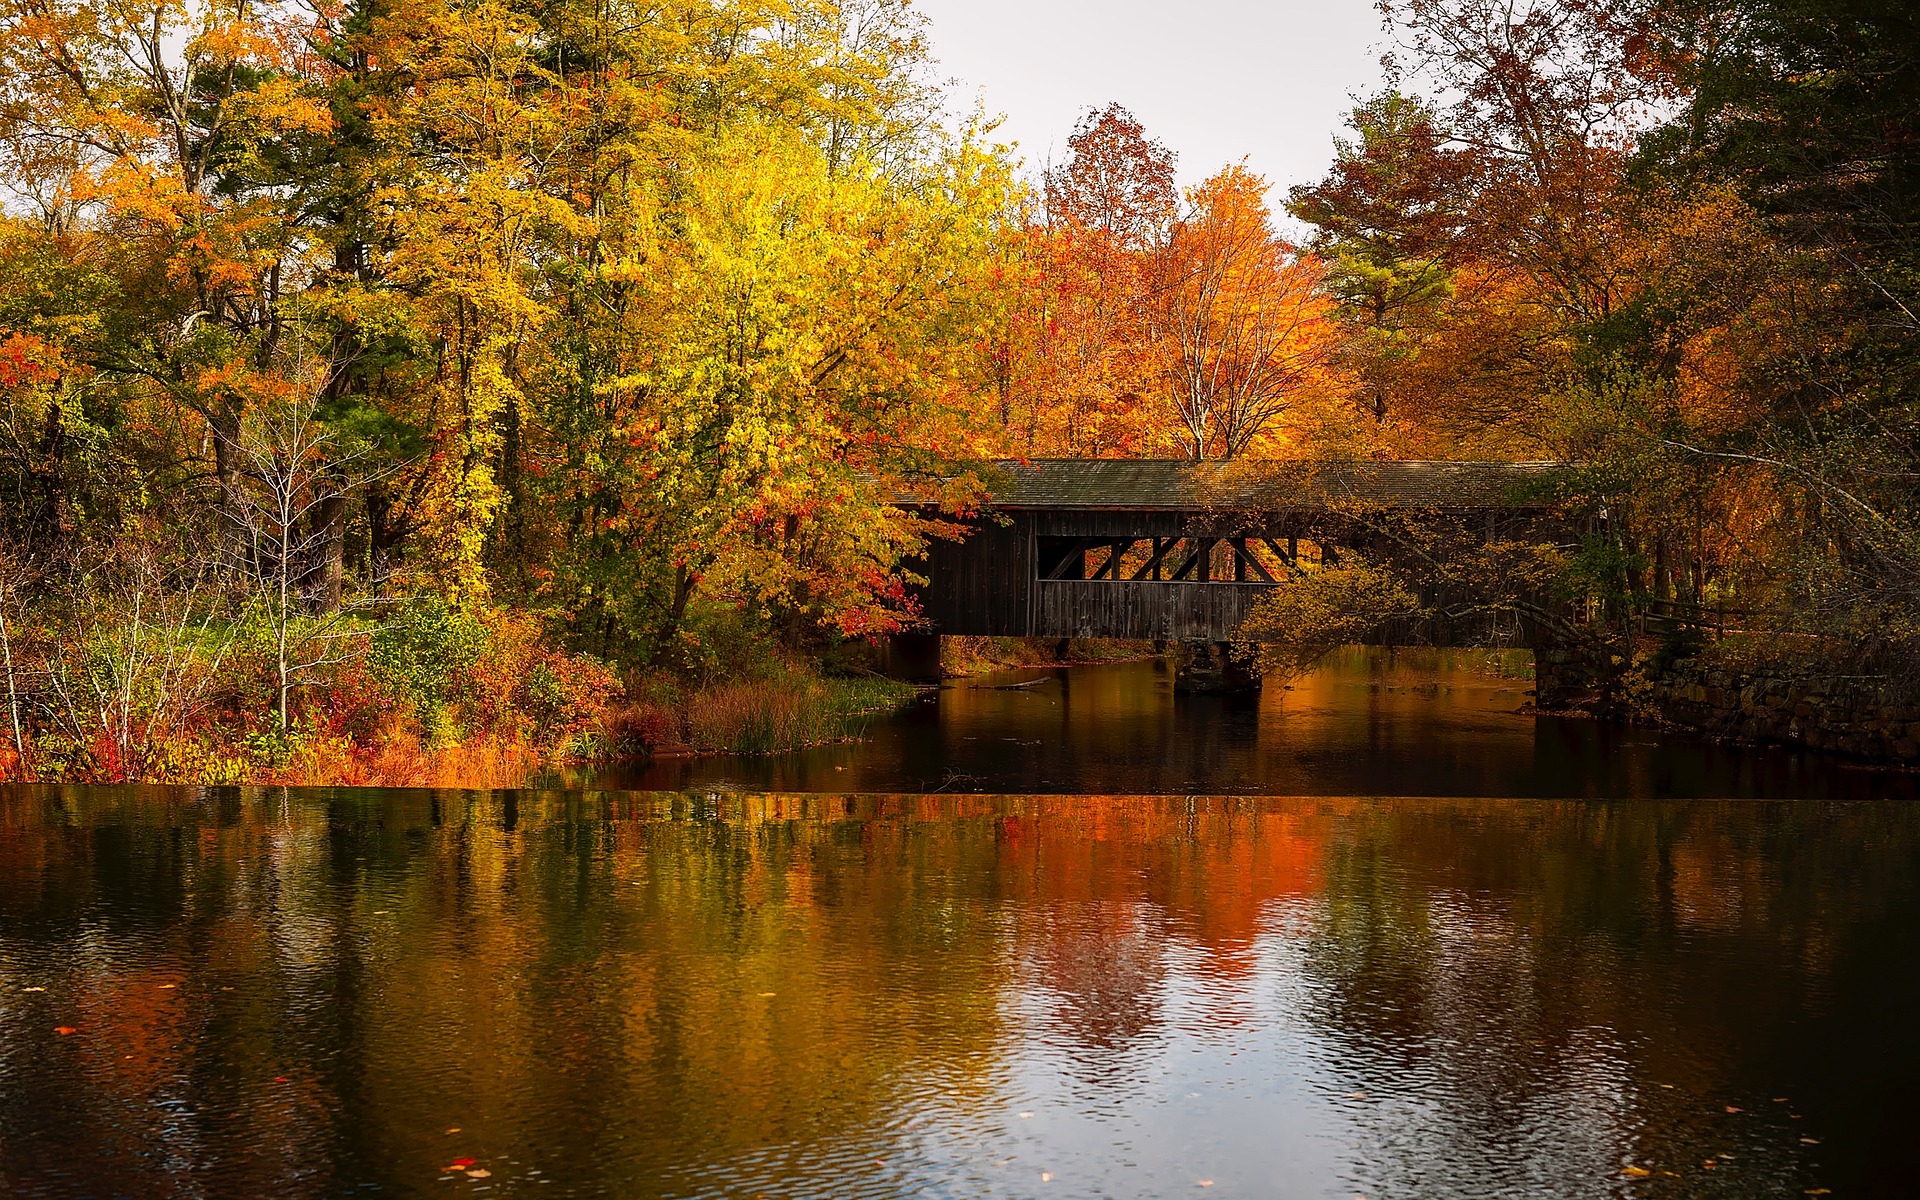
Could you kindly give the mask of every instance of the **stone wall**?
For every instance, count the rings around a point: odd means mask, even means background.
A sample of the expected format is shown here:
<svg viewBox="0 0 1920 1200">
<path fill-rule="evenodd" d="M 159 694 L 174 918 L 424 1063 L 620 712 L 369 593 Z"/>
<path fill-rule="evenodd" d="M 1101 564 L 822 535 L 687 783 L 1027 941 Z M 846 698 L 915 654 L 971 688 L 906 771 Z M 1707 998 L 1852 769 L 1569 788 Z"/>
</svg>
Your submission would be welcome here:
<svg viewBox="0 0 1920 1200">
<path fill-rule="evenodd" d="M 1647 704 L 1667 721 L 1740 741 L 1791 743 L 1886 760 L 1913 762 L 1920 759 L 1920 705 L 1910 700 L 1889 699 L 1846 679 L 1786 678 L 1748 673 L 1685 659 L 1645 672 Z"/>
<path fill-rule="evenodd" d="M 1628 665 L 1625 646 L 1598 639 L 1583 638 L 1539 647 L 1535 651 L 1534 707 L 1541 712 L 1579 712 L 1602 716 L 1623 716 L 1625 711 L 1625 675 Z"/>
</svg>

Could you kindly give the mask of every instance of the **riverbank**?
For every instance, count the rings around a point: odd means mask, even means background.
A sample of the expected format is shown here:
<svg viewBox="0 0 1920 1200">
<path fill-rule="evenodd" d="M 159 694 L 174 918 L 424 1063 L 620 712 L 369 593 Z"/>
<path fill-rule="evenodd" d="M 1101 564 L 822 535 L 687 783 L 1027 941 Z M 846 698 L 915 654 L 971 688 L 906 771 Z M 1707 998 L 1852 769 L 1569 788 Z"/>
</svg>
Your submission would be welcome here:
<svg viewBox="0 0 1920 1200">
<path fill-rule="evenodd" d="M 1143 660 L 1166 652 L 1151 642 L 1122 639 L 1050 639 L 1015 637 L 951 636 L 941 638 L 940 657 L 941 674 L 948 678 L 964 678 L 1015 667 L 1083 665 Z"/>
<path fill-rule="evenodd" d="M 343 616 L 299 650 L 316 661 L 291 669 L 262 622 L 114 621 L 77 629 L 51 622 L 11 626 L 0 689 L 0 782 L 504 787 L 554 767 L 686 754 L 775 754 L 857 737 L 874 715 L 897 707 L 918 694 L 912 685 L 875 677 L 859 643 L 829 643 L 814 654 L 788 649 L 758 631 L 718 628 L 653 667 L 627 670 L 560 644 L 545 619 L 523 611 L 474 605 L 462 610 L 422 598 L 375 619 Z"/>
<path fill-rule="evenodd" d="M 1638 715 L 1734 743 L 1749 745 L 1796 745 L 1831 751 L 1875 762 L 1920 765 L 1920 699 L 1888 690 L 1884 678 L 1842 675 L 1809 663 L 1741 663 L 1708 656 L 1672 659 L 1656 655 L 1641 664 L 1635 705 Z"/>
<path fill-rule="evenodd" d="M 630 760 L 705 755 L 772 755 L 857 739 L 872 719 L 914 699 L 921 690 L 912 685 L 879 678 L 827 678 L 794 669 L 771 678 L 691 686 L 666 678 L 641 684 L 637 699 L 612 698 L 575 723 L 566 738 L 541 737 L 538 727 L 522 721 L 460 734 L 461 718 L 440 718 L 441 740 L 415 717 L 399 712 L 381 725 L 358 732 L 301 723 L 282 738 L 234 728 L 207 728 L 173 742 L 147 773 L 113 782 L 224 785 L 511 788 L 553 768 L 588 767 Z M 95 772 L 55 760 L 51 770 L 24 770 L 11 741 L 0 745 L 0 782 L 100 782 Z"/>
<path fill-rule="evenodd" d="M 1189 695 L 1176 691 L 1175 664 L 1165 658 L 1067 667 L 1024 667 L 948 682 L 933 695 L 871 720 L 859 740 L 775 755 L 696 755 L 624 762 L 607 769 L 554 772 L 538 786 L 592 791 L 749 792 L 895 795 L 916 792 L 964 793 L 1430 797 L 1437 796 L 1855 798 L 1912 794 L 1920 776 L 1866 770 L 1838 756 L 1797 748 L 1738 748 L 1684 731 L 1533 712 L 1521 655 L 1502 665 L 1474 652 L 1356 648 L 1335 653 L 1305 676 L 1249 694 Z"/>
<path fill-rule="evenodd" d="M 1750 747 L 1787 746 L 1835 753 L 1875 764 L 1920 767 L 1920 695 L 1904 675 L 1871 671 L 1788 640 L 1740 633 L 1712 641 L 1694 634 L 1629 640 L 1594 640 L 1542 651 L 1536 665 L 1536 709 L 1543 713 L 1577 714 L 1647 727 L 1685 730 L 1729 745 Z"/>
</svg>

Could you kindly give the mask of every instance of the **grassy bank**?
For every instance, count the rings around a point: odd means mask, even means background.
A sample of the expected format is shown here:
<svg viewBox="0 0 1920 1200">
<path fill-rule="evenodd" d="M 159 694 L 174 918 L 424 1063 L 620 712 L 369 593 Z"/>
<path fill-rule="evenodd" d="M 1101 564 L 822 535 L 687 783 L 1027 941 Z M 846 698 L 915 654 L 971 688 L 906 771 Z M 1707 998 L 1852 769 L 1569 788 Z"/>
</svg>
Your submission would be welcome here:
<svg viewBox="0 0 1920 1200">
<path fill-rule="evenodd" d="M 628 672 L 559 644 L 543 619 L 527 612 L 420 600 L 367 620 L 336 619 L 325 628 L 324 654 L 289 680 L 268 630 L 247 621 L 125 619 L 111 612 L 90 624 L 10 621 L 0 663 L 0 781 L 495 787 L 513 785 L 546 768 L 668 754 L 771 754 L 858 737 L 873 717 L 914 697 L 913 686 L 869 676 L 856 648 L 831 665 L 758 636 L 738 637 L 700 657 Z"/>
<path fill-rule="evenodd" d="M 950 636 L 941 639 L 941 670 L 948 677 L 968 676 L 1011 667 L 1067 665 L 1140 660 L 1156 654 L 1153 642 L 1121 639 L 1066 639 L 972 636 Z"/>
<path fill-rule="evenodd" d="M 919 689 L 893 680 L 824 678 L 797 671 L 774 678 L 691 687 L 666 679 L 642 686 L 639 700 L 613 699 L 573 725 L 566 738 L 545 737 L 525 722 L 507 722 L 497 728 L 469 728 L 464 714 L 437 713 L 424 723 L 417 712 L 398 705 L 380 725 L 356 733 L 305 720 L 285 734 L 211 725 L 173 738 L 137 770 L 116 773 L 70 759 L 18 754 L 10 738 L 0 743 L 0 781 L 118 782 L 131 781 L 215 785 L 511 787 L 551 767 L 685 754 L 765 755 L 860 738 L 872 720 L 915 698 Z"/>
</svg>

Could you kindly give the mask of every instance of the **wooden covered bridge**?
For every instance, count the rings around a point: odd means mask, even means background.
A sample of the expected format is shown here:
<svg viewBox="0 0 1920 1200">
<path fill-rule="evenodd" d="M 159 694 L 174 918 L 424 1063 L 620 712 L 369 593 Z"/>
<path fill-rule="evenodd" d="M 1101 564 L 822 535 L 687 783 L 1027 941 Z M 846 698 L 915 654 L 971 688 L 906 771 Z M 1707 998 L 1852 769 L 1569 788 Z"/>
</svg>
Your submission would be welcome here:
<svg viewBox="0 0 1920 1200">
<path fill-rule="evenodd" d="M 1161 460 L 1039 460 L 999 464 L 989 475 L 989 497 L 964 541 L 933 543 L 923 569 L 929 581 L 919 592 L 927 637 L 942 634 L 1060 638 L 1089 637 L 1218 642 L 1228 640 L 1261 594 L 1312 564 L 1338 562 L 1342 522 L 1329 516 L 1373 508 L 1414 508 L 1484 521 L 1488 535 L 1543 512 L 1546 483 L 1557 464 L 1414 461 L 1230 464 Z"/>
</svg>

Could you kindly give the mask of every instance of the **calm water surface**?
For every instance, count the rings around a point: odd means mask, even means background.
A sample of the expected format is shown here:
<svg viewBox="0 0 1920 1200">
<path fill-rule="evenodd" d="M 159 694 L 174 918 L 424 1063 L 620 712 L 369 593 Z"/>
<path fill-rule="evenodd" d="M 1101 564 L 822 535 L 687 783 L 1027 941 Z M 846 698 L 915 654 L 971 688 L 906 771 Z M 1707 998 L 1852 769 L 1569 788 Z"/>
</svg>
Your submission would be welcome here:
<svg viewBox="0 0 1920 1200">
<path fill-rule="evenodd" d="M 774 758 L 687 758 L 568 779 L 568 783 L 645 789 L 1027 793 L 1347 795 L 1393 796 L 1874 798 L 1917 795 L 1915 775 L 1868 771 L 1837 757 L 1783 749 L 1757 750 L 1720 746 L 1697 737 L 1523 712 L 1531 682 L 1451 669 L 1432 652 L 1391 656 L 1377 651 L 1351 651 L 1297 684 L 1245 697 L 1174 697 L 1168 665 L 1158 661 L 1018 671 L 950 683 L 894 718 L 875 723 L 866 741 Z"/>
<path fill-rule="evenodd" d="M 1920 1110 L 1920 809 L 1900 798 L 1908 781 L 1811 758 L 1740 756 L 1696 744 L 1607 734 L 1624 763 L 1589 784 L 1741 782 L 1749 793 L 1826 794 L 1826 800 L 1594 799 L 1521 792 L 1504 798 L 903 795 L 738 792 L 0 789 L 0 1195 L 27 1197 L 609 1196 L 614 1197 L 1695 1197 L 1906 1196 L 1920 1193 L 1920 1167 L 1906 1148 Z M 1296 768 L 1316 781 L 1383 777 L 1376 756 L 1439 781 L 1572 780 L 1580 763 L 1606 769 L 1597 731 L 1561 733 L 1440 683 L 1431 690 L 1306 694 L 1215 713 L 1258 743 L 1221 736 L 1210 756 L 1164 745 L 1165 729 L 1205 730 L 1207 720 L 1164 712 L 1111 741 L 1063 694 L 1063 750 L 969 751 L 964 739 L 1007 724 L 1015 691 L 964 697 L 934 739 L 975 767 L 1077 760 L 1099 781 L 1137 771 Z"/>
</svg>

